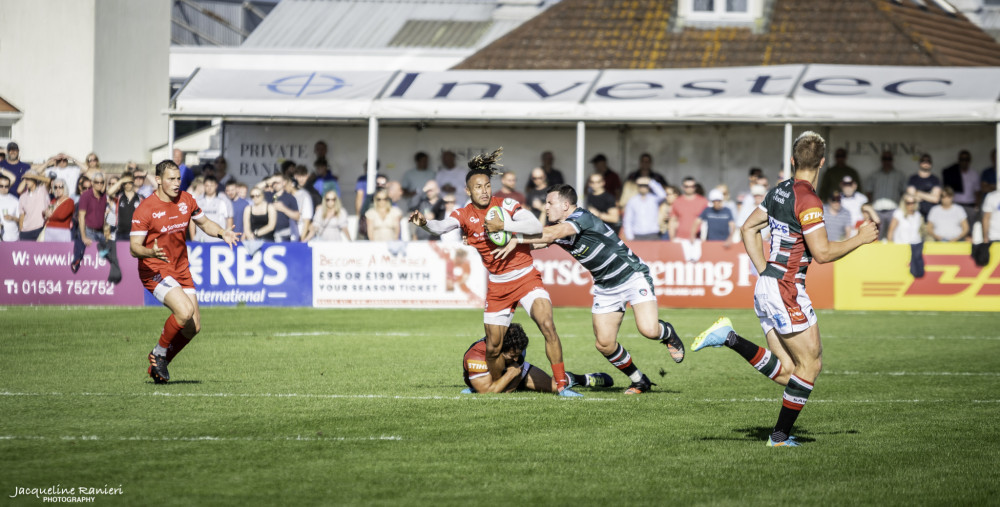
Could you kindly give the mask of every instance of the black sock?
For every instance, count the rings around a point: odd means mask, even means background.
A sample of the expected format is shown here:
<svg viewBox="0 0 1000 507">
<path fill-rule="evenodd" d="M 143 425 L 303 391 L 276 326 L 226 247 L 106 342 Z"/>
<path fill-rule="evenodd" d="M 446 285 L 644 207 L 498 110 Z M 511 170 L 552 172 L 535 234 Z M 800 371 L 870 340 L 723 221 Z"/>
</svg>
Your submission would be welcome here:
<svg viewBox="0 0 1000 507">
<path fill-rule="evenodd" d="M 780 442 L 787 439 L 796 420 L 813 389 L 813 384 L 806 382 L 794 375 L 793 374 L 790 378 L 783 395 L 783 403 L 779 415 L 778 420 L 774 428 L 771 438 L 773 442 Z"/>
<path fill-rule="evenodd" d="M 725 344 L 728 347 L 732 349 L 742 356 L 745 360 L 750 361 L 756 356 L 760 348 L 759 346 L 741 337 L 732 330 L 728 335 Z"/>
</svg>

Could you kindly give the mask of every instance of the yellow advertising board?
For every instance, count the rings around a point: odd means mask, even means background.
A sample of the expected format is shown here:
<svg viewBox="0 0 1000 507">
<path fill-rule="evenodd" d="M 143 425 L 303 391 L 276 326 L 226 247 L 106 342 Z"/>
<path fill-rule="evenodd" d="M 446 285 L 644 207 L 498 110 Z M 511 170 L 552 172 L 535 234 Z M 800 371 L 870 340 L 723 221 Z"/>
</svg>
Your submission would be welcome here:
<svg viewBox="0 0 1000 507">
<path fill-rule="evenodd" d="M 909 245 L 875 243 L 860 248 L 835 264 L 834 281 L 834 308 L 840 310 L 909 310 L 932 311 L 1000 311 L 1000 244 L 992 245 L 989 265 L 982 268 L 976 266 L 971 256 L 971 244 L 964 243 L 926 243 L 923 254 L 926 275 L 916 280 L 910 273 L 911 249 Z"/>
</svg>

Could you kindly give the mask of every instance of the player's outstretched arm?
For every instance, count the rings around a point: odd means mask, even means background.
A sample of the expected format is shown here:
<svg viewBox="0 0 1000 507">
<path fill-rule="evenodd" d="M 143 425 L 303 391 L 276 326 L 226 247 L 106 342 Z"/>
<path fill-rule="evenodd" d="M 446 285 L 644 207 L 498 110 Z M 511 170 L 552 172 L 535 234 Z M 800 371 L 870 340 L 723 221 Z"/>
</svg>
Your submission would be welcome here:
<svg viewBox="0 0 1000 507">
<path fill-rule="evenodd" d="M 207 234 L 207 235 L 221 239 L 231 247 L 231 250 L 239 240 L 240 233 L 235 232 L 232 230 L 226 230 L 213 221 L 202 215 L 202 217 L 193 221 Z"/>
<path fill-rule="evenodd" d="M 440 235 L 451 231 L 460 227 L 459 221 L 451 216 L 447 217 L 442 220 L 427 220 L 419 210 L 415 210 L 410 214 L 409 221 L 414 224 L 435 235 Z"/>
<path fill-rule="evenodd" d="M 741 234 L 745 249 L 758 273 L 763 272 L 767 264 L 763 249 L 763 238 L 758 234 L 762 229 L 768 225 L 768 214 L 760 208 L 756 208 L 740 228 Z"/>
<path fill-rule="evenodd" d="M 498 393 L 512 390 L 519 385 L 522 367 L 519 365 L 506 368 L 503 375 L 498 379 L 494 381 L 490 375 L 483 375 L 469 381 L 477 393 Z"/>
<path fill-rule="evenodd" d="M 876 241 L 878 237 L 878 227 L 869 220 L 865 220 L 859 228 L 856 236 L 835 242 L 830 242 L 825 232 L 820 228 L 814 229 L 809 233 L 805 234 L 805 241 L 814 259 L 820 263 L 833 262 L 845 256 L 859 247 Z"/>
<path fill-rule="evenodd" d="M 497 218 L 495 222 L 489 222 L 486 228 L 488 232 L 495 232 L 499 230 L 504 230 L 513 233 L 526 234 L 531 235 L 538 234 L 543 232 L 543 225 L 533 213 L 523 208 L 515 212 L 510 221 L 501 221 Z M 500 229 L 489 225 L 494 223 L 502 225 Z"/>
</svg>

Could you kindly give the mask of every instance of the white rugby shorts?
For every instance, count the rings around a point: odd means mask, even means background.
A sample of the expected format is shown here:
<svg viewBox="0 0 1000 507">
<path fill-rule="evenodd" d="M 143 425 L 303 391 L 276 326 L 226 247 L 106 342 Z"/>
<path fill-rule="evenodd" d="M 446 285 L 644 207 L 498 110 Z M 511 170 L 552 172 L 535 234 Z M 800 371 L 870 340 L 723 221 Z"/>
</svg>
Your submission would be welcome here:
<svg viewBox="0 0 1000 507">
<path fill-rule="evenodd" d="M 781 281 L 771 276 L 760 276 L 755 286 L 754 295 L 754 307 L 765 336 L 772 328 L 782 335 L 787 335 L 803 331 L 817 322 L 817 318 L 813 309 L 811 301 L 802 284 Z"/>
<path fill-rule="evenodd" d="M 646 301 L 656 301 L 655 293 L 646 276 L 642 273 L 636 272 L 623 283 L 618 286 L 606 289 L 593 285 L 591 291 L 593 298 L 592 314 L 598 314 L 624 312 L 627 303 L 633 306 Z"/>
</svg>

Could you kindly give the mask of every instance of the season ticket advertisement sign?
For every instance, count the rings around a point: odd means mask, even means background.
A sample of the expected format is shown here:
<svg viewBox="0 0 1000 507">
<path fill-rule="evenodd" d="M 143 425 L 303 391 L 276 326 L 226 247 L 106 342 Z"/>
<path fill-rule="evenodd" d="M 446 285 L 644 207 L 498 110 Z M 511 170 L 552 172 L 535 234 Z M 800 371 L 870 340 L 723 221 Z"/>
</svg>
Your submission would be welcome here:
<svg viewBox="0 0 1000 507">
<path fill-rule="evenodd" d="M 0 305 L 89 305 L 142 306 L 145 290 L 138 279 L 137 262 L 130 254 L 127 242 L 116 242 L 118 262 L 123 276 L 119 285 L 107 282 L 110 266 L 106 259 L 99 257 L 96 246 L 89 247 L 86 251 L 79 270 L 75 275 L 70 268 L 73 257 L 73 242 L 5 242 L 0 244 Z"/>
<path fill-rule="evenodd" d="M 343 307 L 428 308 L 480 308 L 484 306 L 486 291 L 486 272 L 475 249 L 458 243 L 428 242 L 375 242 L 329 243 L 315 242 L 313 246 L 313 306 L 322 308 Z"/>
<path fill-rule="evenodd" d="M 753 308 L 753 291 L 757 275 L 741 243 L 727 248 L 716 242 L 686 243 L 663 241 L 634 241 L 627 244 L 649 267 L 659 305 L 668 308 Z M 543 281 L 556 306 L 590 306 L 593 302 L 590 292 L 592 281 L 591 274 L 561 248 L 553 246 L 533 251 L 534 265 L 541 272 Z M 831 264 L 822 265 L 813 261 L 808 270 L 807 288 L 815 308 L 833 308 L 833 269 Z"/>
</svg>

